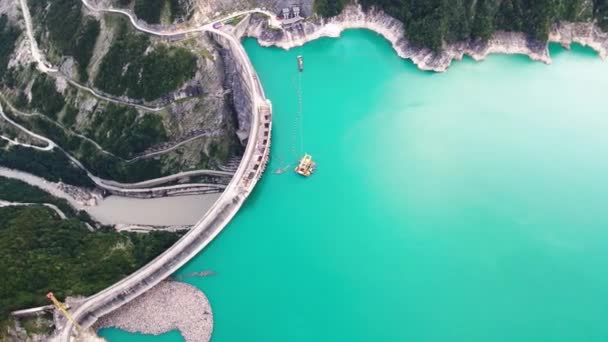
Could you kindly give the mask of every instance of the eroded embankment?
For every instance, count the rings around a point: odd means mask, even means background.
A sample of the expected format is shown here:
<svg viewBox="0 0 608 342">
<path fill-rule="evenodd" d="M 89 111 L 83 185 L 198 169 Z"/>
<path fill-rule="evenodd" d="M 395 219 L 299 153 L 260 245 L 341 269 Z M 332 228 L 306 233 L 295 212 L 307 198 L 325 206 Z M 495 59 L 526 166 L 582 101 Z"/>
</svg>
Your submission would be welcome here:
<svg viewBox="0 0 608 342">
<path fill-rule="evenodd" d="M 429 49 L 416 47 L 408 41 L 404 34 L 403 24 L 394 18 L 379 10 L 372 10 L 364 12 L 360 6 L 351 5 L 346 7 L 340 15 L 326 19 L 316 19 L 308 20 L 286 30 L 277 30 L 269 27 L 263 19 L 255 18 L 249 21 L 249 25 L 244 35 L 256 38 L 262 46 L 275 46 L 286 49 L 299 46 L 316 39 L 323 37 L 339 37 L 342 31 L 349 29 L 363 28 L 374 31 L 386 38 L 400 57 L 412 60 L 420 69 L 441 72 L 446 71 L 451 64 L 453 60 L 461 60 L 466 54 L 476 60 L 482 60 L 490 54 L 498 53 L 527 55 L 534 60 L 543 62 L 548 64 L 552 62 L 547 45 L 529 40 L 525 34 L 516 32 L 496 32 L 489 41 L 468 41 L 447 45 L 441 53 L 436 53 Z M 575 43 L 590 47 L 596 51 L 604 61 L 608 56 L 608 34 L 602 31 L 592 23 L 562 23 L 553 27 L 549 37 L 549 42 L 559 43 L 565 46 Z"/>
</svg>

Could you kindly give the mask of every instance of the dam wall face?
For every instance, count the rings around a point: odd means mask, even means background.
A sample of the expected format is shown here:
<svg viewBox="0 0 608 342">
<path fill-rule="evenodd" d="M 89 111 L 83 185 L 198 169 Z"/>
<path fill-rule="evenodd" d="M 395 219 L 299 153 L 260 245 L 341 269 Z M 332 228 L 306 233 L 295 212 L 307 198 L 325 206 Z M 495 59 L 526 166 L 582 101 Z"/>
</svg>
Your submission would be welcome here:
<svg viewBox="0 0 608 342">
<path fill-rule="evenodd" d="M 269 159 L 272 123 L 272 104 L 265 96 L 264 90 L 256 73 L 239 40 L 243 36 L 250 24 L 250 15 L 247 15 L 232 31 L 232 35 L 220 34 L 213 32 L 207 32 L 222 49 L 226 67 L 228 86 L 232 89 L 234 106 L 238 116 L 239 126 L 238 134 L 242 142 L 248 146 L 252 144 L 255 149 L 255 161 L 251 163 L 247 177 L 247 183 L 259 179 L 264 171 Z M 242 184 L 246 187 L 249 185 Z"/>
<path fill-rule="evenodd" d="M 224 61 L 226 75 L 225 76 L 226 87 L 232 90 L 233 105 L 237 115 L 238 125 L 237 135 L 244 146 L 247 144 L 251 128 L 251 115 L 253 108 L 253 90 L 250 83 L 247 79 L 246 68 L 240 60 L 233 44 L 225 37 L 217 34 L 209 33 L 222 49 L 221 54 Z"/>
</svg>

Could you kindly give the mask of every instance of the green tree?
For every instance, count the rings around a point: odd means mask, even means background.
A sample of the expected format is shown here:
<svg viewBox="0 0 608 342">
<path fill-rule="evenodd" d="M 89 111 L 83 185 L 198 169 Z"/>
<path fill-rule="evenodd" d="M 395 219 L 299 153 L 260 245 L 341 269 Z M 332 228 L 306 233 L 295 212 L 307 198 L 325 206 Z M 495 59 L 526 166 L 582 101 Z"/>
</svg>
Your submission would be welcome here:
<svg viewBox="0 0 608 342">
<path fill-rule="evenodd" d="M 78 0 L 54 0 L 48 2 L 48 13 L 45 19 L 46 26 L 49 32 L 49 38 L 58 49 L 63 53 L 70 51 L 75 37 L 79 30 L 80 24 L 82 20 L 82 14 L 81 9 L 82 3 Z"/>
<path fill-rule="evenodd" d="M 99 71 L 95 80 L 95 86 L 113 95 L 119 96 L 124 95 L 137 99 L 154 100 L 179 87 L 186 81 L 194 76 L 197 65 L 197 59 L 191 52 L 183 48 L 175 48 L 160 44 L 155 47 L 151 53 L 143 54 L 150 45 L 149 37 L 143 35 L 123 32 L 112 45 L 102 60 Z"/>
<path fill-rule="evenodd" d="M 324 17 L 330 17 L 338 15 L 342 10 L 347 2 L 346 0 L 314 0 L 314 8 L 315 12 Z"/>
<path fill-rule="evenodd" d="M 36 109 L 41 113 L 53 119 L 57 119 L 57 114 L 62 110 L 65 105 L 65 102 L 62 95 L 56 90 L 54 79 L 50 78 L 44 73 L 36 78 L 31 90 L 32 97 L 31 106 Z"/>
<path fill-rule="evenodd" d="M 87 68 L 93 53 L 94 47 L 100 32 L 100 25 L 98 21 L 89 17 L 87 19 L 80 29 L 76 38 L 74 39 L 73 44 L 70 49 L 70 54 L 73 55 L 78 64 L 78 68 L 80 79 L 87 82 L 88 78 Z"/>
<path fill-rule="evenodd" d="M 5 78 L 8 64 L 11 54 L 13 53 L 16 41 L 20 34 L 19 29 L 9 23 L 8 18 L 4 13 L 0 17 L 0 80 Z"/>
<path fill-rule="evenodd" d="M 476 13 L 475 18 L 473 22 L 471 35 L 475 38 L 480 38 L 484 40 L 488 40 L 492 35 L 494 31 L 492 1 L 490 0 L 478 0 L 476 7 Z"/>
<path fill-rule="evenodd" d="M 598 24 L 603 30 L 608 31 L 608 0 L 594 0 L 594 16 L 597 20 Z"/>
<path fill-rule="evenodd" d="M 134 10 L 137 17 L 145 21 L 150 24 L 156 24 L 160 23 L 161 13 L 165 3 L 165 0 L 135 0 Z"/>
</svg>

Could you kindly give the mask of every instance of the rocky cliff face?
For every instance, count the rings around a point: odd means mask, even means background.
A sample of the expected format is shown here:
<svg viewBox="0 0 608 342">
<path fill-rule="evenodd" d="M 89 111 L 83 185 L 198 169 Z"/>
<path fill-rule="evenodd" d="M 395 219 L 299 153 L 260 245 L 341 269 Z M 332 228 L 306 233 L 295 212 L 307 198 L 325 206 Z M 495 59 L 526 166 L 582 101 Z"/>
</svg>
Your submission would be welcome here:
<svg viewBox="0 0 608 342">
<path fill-rule="evenodd" d="M 509 32 L 497 32 L 488 42 L 476 41 L 466 41 L 446 46 L 442 53 L 436 53 L 428 49 L 413 46 L 404 35 L 403 23 L 378 10 L 363 12 L 360 6 L 351 5 L 346 7 L 340 15 L 332 18 L 312 18 L 285 30 L 270 28 L 262 17 L 254 17 L 251 21 L 245 35 L 257 38 L 260 44 L 264 46 L 275 46 L 287 49 L 298 46 L 321 37 L 338 37 L 343 30 L 358 28 L 370 29 L 384 36 L 391 44 L 400 57 L 410 59 L 421 69 L 442 72 L 447 70 L 453 60 L 461 60 L 465 54 L 476 60 L 480 60 L 493 53 L 520 54 L 528 55 L 531 59 L 547 63 L 551 63 L 547 45 L 529 40 L 523 33 Z M 607 59 L 608 47 L 608 35 L 590 23 L 563 23 L 554 27 L 548 41 L 568 45 L 573 42 L 588 46 L 596 50 L 603 59 Z"/>
<path fill-rule="evenodd" d="M 224 49 L 221 54 L 225 64 L 226 78 L 226 87 L 232 90 L 232 103 L 237 116 L 238 127 L 237 134 L 243 146 L 246 145 L 251 126 L 251 114 L 253 109 L 251 106 L 252 102 L 248 92 L 245 88 L 245 85 L 240 74 L 238 65 L 229 49 Z"/>
</svg>

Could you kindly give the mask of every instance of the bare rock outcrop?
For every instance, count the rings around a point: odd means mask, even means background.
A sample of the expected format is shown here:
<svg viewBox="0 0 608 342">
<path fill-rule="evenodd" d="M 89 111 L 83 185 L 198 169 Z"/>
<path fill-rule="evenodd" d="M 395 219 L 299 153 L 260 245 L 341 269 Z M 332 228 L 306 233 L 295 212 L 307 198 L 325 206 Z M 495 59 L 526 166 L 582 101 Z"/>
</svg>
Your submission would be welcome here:
<svg viewBox="0 0 608 342">
<path fill-rule="evenodd" d="M 339 37 L 342 31 L 349 29 L 362 28 L 374 31 L 386 38 L 400 57 L 412 60 L 420 69 L 441 72 L 445 72 L 454 60 L 461 60 L 466 54 L 476 60 L 481 60 L 490 54 L 502 53 L 507 54 L 524 54 L 535 60 L 550 64 L 551 60 L 547 44 L 532 40 L 522 33 L 497 31 L 489 41 L 471 40 L 445 45 L 442 52 L 436 52 L 429 49 L 415 46 L 405 37 L 403 24 L 380 10 L 372 9 L 365 12 L 359 5 L 351 5 L 346 7 L 340 15 L 330 18 L 312 18 L 284 30 L 280 30 L 269 27 L 263 17 L 253 17 L 244 35 L 255 37 L 262 46 L 275 46 L 286 49 L 303 45 L 307 42 L 323 37 Z M 608 59 L 608 36 L 592 23 L 561 23 L 554 26 L 549 37 L 549 42 L 555 42 L 568 46 L 572 43 L 578 43 L 592 48 L 597 51 L 602 59 Z"/>
</svg>

